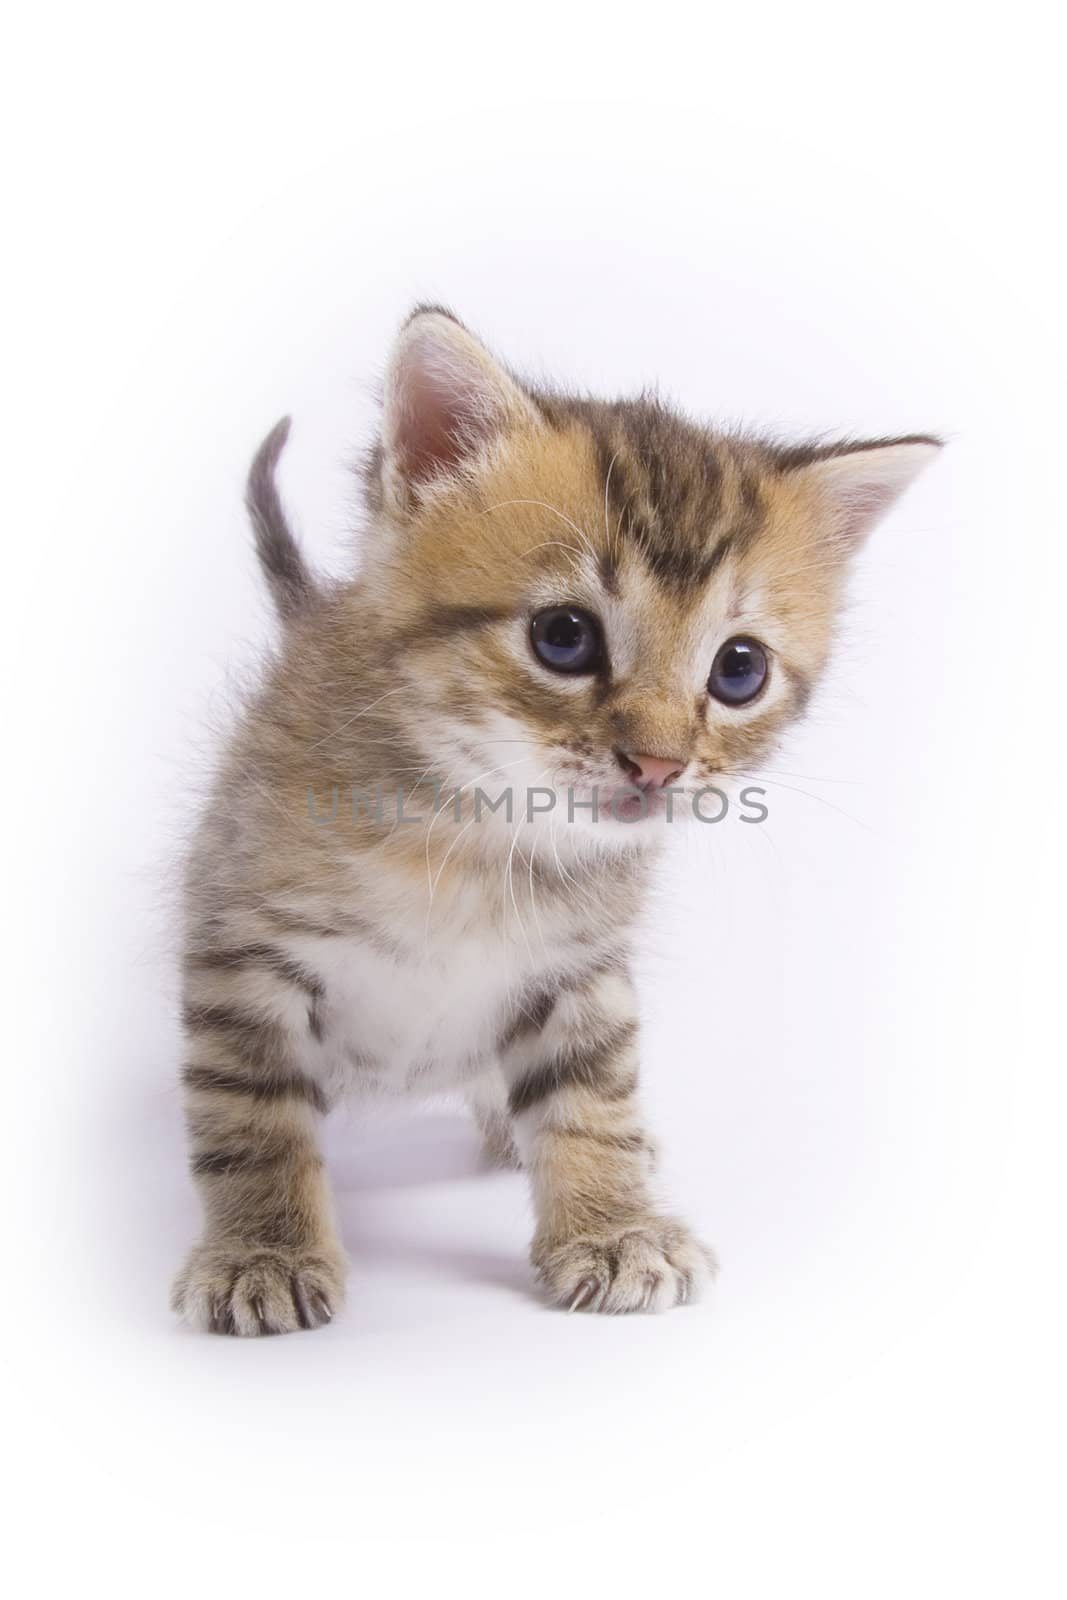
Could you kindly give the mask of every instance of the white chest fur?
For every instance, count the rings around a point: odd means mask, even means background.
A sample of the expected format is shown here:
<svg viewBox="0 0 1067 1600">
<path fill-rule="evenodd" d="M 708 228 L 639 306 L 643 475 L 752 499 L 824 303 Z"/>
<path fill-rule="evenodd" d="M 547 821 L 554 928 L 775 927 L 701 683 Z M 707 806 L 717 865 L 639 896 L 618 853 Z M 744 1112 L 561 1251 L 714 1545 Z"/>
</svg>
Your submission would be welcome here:
<svg viewBox="0 0 1067 1600">
<path fill-rule="evenodd" d="M 535 882 L 532 869 L 438 877 L 431 896 L 426 877 L 389 871 L 363 857 L 337 874 L 343 898 L 291 908 L 310 931 L 290 934 L 285 946 L 323 985 L 314 1038 L 306 1038 L 304 1067 L 333 1094 L 430 1094 L 466 1089 L 495 1070 L 502 1038 L 536 1008 L 546 992 L 576 976 L 620 945 L 632 896 L 629 878 L 614 871 L 583 874 L 579 863 L 562 879 Z M 351 932 L 318 935 L 309 929 L 349 928 Z"/>
<path fill-rule="evenodd" d="M 321 1040 L 308 1040 L 305 1067 L 333 1091 L 359 1095 L 434 1094 L 466 1087 L 495 1069 L 500 1039 L 536 992 L 588 960 L 588 939 L 576 938 L 566 919 L 551 918 L 547 925 L 513 917 L 500 922 L 442 919 L 440 926 L 384 948 L 361 936 L 307 937 L 289 941 L 290 952 L 316 974 L 326 988 L 321 1010 Z"/>
</svg>

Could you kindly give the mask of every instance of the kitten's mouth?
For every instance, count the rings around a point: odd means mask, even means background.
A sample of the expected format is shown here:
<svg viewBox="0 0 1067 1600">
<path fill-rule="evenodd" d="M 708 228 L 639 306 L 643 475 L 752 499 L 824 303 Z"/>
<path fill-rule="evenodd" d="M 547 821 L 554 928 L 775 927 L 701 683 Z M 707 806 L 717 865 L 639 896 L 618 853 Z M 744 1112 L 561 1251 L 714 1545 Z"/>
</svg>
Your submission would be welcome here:
<svg viewBox="0 0 1067 1600">
<path fill-rule="evenodd" d="M 578 797 L 583 816 L 587 807 L 591 816 L 594 794 L 596 798 L 596 820 L 602 822 L 616 821 L 630 825 L 639 822 L 671 815 L 678 801 L 678 791 L 671 796 L 662 790 L 631 785 L 620 786 L 612 782 L 572 788 L 571 794 Z"/>
<path fill-rule="evenodd" d="M 666 798 L 662 792 L 653 790 L 619 792 L 611 804 L 611 814 L 621 821 L 629 823 L 666 815 L 668 807 Z"/>
</svg>

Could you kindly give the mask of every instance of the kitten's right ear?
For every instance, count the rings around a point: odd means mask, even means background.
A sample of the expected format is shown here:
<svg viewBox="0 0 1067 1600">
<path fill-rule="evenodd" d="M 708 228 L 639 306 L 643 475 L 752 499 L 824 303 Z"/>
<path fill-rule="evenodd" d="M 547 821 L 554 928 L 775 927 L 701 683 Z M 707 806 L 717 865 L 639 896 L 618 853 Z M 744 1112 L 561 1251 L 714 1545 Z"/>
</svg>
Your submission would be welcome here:
<svg viewBox="0 0 1067 1600">
<path fill-rule="evenodd" d="M 381 462 L 383 491 L 396 510 L 408 509 L 429 489 L 460 475 L 489 444 L 514 427 L 539 425 L 540 418 L 530 398 L 490 354 L 448 311 L 438 307 L 420 307 L 410 316 L 397 338 L 385 380 Z"/>
<path fill-rule="evenodd" d="M 912 435 L 891 439 L 841 443 L 799 452 L 801 465 L 792 467 L 816 490 L 826 516 L 828 533 L 847 555 L 857 548 L 875 524 L 942 449 L 942 440 L 932 435 Z"/>
</svg>

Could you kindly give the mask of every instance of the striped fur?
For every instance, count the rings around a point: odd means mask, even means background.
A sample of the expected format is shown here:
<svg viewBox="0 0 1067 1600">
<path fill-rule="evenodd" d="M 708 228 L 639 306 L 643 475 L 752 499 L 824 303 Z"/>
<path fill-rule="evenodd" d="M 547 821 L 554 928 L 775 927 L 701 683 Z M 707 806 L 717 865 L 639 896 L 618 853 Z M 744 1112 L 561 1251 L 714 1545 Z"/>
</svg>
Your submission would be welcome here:
<svg viewBox="0 0 1067 1600">
<path fill-rule="evenodd" d="M 668 835 L 659 815 L 634 826 L 565 807 L 629 785 L 628 751 L 679 764 L 681 795 L 753 770 L 806 701 L 824 665 L 848 559 L 865 531 L 936 447 L 926 437 L 799 447 L 711 432 L 650 399 L 609 403 L 537 391 L 517 381 L 445 311 L 421 308 L 402 329 L 387 377 L 381 438 L 367 459 L 368 546 L 359 581 L 313 583 L 285 521 L 273 474 L 288 424 L 272 432 L 254 463 L 248 494 L 259 554 L 284 627 L 280 650 L 230 744 L 187 865 L 182 1073 L 192 1172 L 203 1202 L 205 1230 L 175 1283 L 174 1306 L 194 1326 L 243 1336 L 323 1325 L 342 1301 L 345 1269 L 318 1139 L 318 1122 L 339 1097 L 461 1094 L 472 1105 L 492 1160 L 527 1167 L 537 1210 L 532 1262 L 553 1301 L 589 1311 L 659 1309 L 694 1297 L 710 1274 L 711 1255 L 654 1201 L 651 1146 L 638 1108 L 639 1030 L 627 952 L 656 852 Z M 604 635 L 603 657 L 589 678 L 564 678 L 543 668 L 529 646 L 529 621 L 540 608 L 567 603 L 596 613 Z M 766 687 L 749 706 L 728 708 L 707 693 L 708 670 L 720 642 L 739 633 L 760 639 L 771 663 Z M 525 793 L 539 790 L 560 802 L 552 813 L 523 815 Z M 395 797 L 385 815 L 352 797 L 353 785 Z"/>
</svg>

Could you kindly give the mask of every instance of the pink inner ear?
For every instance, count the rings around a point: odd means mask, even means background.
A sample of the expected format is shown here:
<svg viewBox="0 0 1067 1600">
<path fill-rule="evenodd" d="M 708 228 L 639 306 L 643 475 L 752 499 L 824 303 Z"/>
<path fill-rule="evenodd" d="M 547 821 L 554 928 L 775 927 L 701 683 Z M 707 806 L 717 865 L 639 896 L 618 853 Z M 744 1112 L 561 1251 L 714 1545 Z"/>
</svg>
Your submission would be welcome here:
<svg viewBox="0 0 1067 1600">
<path fill-rule="evenodd" d="M 829 456 L 804 469 L 836 506 L 841 534 L 851 543 L 858 543 L 936 454 L 940 446 L 936 440 L 917 437 L 879 443 Z"/>
<path fill-rule="evenodd" d="M 458 361 L 451 372 L 434 342 L 417 342 L 407 351 L 398 380 L 397 428 L 395 442 L 405 476 L 412 482 L 424 482 L 440 472 L 452 469 L 492 427 L 490 397 L 481 393 L 476 372 L 465 373 Z"/>
<path fill-rule="evenodd" d="M 442 375 L 436 374 L 413 352 L 412 366 L 404 376 L 400 427 L 397 441 L 407 476 L 421 482 L 440 471 L 454 467 L 462 456 L 465 436 L 469 438 L 470 424 L 469 412 L 465 415 L 459 395 Z"/>
<path fill-rule="evenodd" d="M 896 496 L 894 491 L 883 483 L 857 482 L 849 485 L 841 495 L 840 501 L 850 536 L 856 537 L 862 532 L 886 510 Z"/>
</svg>

